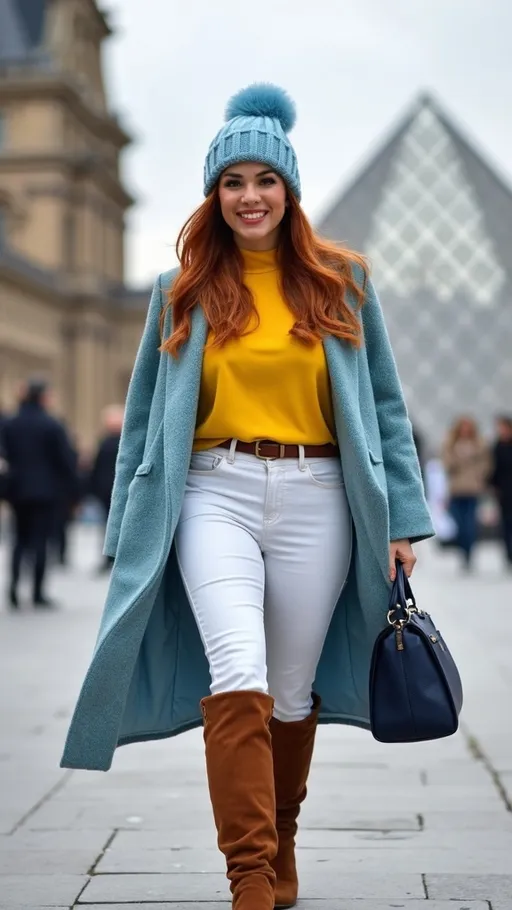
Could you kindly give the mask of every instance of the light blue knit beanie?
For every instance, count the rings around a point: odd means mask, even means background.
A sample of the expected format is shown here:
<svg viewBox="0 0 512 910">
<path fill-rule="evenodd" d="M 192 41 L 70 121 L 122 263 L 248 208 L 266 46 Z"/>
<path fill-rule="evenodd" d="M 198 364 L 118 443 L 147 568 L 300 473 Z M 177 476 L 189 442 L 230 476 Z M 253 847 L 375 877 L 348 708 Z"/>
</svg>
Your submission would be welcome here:
<svg viewBox="0 0 512 910">
<path fill-rule="evenodd" d="M 296 112 L 294 103 L 284 90 L 272 84 L 256 83 L 240 91 L 229 100 L 225 114 L 226 123 L 216 135 L 209 148 L 204 167 L 204 196 L 210 193 L 222 173 L 228 166 L 241 162 L 260 162 L 267 164 L 281 176 L 300 202 L 301 188 L 296 155 L 287 135 L 295 124 Z"/>
</svg>

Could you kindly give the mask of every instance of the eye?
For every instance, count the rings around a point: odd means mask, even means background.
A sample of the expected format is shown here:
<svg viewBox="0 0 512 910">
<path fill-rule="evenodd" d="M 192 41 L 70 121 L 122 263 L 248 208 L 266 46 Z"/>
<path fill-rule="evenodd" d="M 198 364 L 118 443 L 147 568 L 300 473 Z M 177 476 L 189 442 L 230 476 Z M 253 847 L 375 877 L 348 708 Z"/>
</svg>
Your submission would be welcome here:
<svg viewBox="0 0 512 910">
<path fill-rule="evenodd" d="M 264 185 L 273 185 L 277 182 L 275 178 L 271 176 L 266 177 L 262 178 L 261 183 Z"/>
<path fill-rule="evenodd" d="M 240 181 L 234 178 L 228 178 L 224 183 L 224 187 L 228 188 L 232 188 L 239 187 L 240 185 Z"/>
</svg>

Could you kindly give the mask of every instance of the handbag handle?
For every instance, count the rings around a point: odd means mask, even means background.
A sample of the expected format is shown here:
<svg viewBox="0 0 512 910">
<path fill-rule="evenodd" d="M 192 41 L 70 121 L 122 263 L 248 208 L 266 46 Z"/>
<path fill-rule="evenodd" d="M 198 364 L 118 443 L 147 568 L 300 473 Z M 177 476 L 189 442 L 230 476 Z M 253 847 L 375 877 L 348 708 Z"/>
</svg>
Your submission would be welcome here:
<svg viewBox="0 0 512 910">
<path fill-rule="evenodd" d="M 415 599 L 410 584 L 409 580 L 405 573 L 402 562 L 395 558 L 396 573 L 390 595 L 388 614 L 388 620 L 393 626 L 397 623 L 404 624 L 409 620 L 410 612 L 417 609 Z"/>
</svg>

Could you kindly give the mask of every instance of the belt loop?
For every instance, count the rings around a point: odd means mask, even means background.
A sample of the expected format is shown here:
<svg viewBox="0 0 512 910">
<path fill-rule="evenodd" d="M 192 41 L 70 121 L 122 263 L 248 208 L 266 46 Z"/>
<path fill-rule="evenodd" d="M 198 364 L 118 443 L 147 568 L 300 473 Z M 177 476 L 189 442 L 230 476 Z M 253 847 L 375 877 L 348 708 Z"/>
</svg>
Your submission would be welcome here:
<svg viewBox="0 0 512 910">
<path fill-rule="evenodd" d="M 301 471 L 305 471 L 306 469 L 305 456 L 305 451 L 304 446 L 299 444 L 298 446 L 299 452 L 299 470 Z"/>
<path fill-rule="evenodd" d="M 229 464 L 234 464 L 235 460 L 235 456 L 236 448 L 238 442 L 238 438 L 232 438 L 230 444 L 229 452 L 227 460 Z"/>
</svg>

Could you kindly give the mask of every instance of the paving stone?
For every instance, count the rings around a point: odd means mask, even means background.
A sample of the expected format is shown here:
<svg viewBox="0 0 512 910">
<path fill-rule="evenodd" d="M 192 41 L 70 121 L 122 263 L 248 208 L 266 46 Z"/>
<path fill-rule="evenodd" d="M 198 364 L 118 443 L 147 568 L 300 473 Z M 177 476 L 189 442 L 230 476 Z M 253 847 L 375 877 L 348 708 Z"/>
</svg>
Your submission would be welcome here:
<svg viewBox="0 0 512 910">
<path fill-rule="evenodd" d="M 316 831 L 304 830 L 299 827 L 297 843 L 300 850 L 322 851 L 330 848 L 345 851 L 367 849 L 390 852 L 399 849 L 403 851 L 443 850 L 448 852 L 453 849 L 470 851 L 509 852 L 512 857 L 512 831 L 506 831 L 479 829 L 468 829 L 463 832 L 453 829 L 437 831 L 428 829 L 412 831 L 379 830 L 355 831 Z"/>
<path fill-rule="evenodd" d="M 188 875 L 184 874 L 120 875 L 95 875 L 81 897 L 81 903 L 107 902 L 129 903 L 149 901 L 215 901 L 229 893 L 226 877 L 220 874 Z M 362 874 L 343 874 L 339 868 L 333 871 L 310 874 L 306 871 L 301 880 L 301 895 L 303 899 L 348 898 L 389 898 L 393 899 L 424 898 L 425 894 L 420 875 L 402 874 L 390 875 L 385 873 L 380 875 Z"/>
<path fill-rule="evenodd" d="M 217 846 L 216 832 L 212 830 L 195 828 L 179 831 L 173 829 L 163 830 L 144 828 L 133 828 L 118 831 L 112 845 L 112 850 L 141 851 L 157 849 L 201 849 L 210 850 Z"/>
<path fill-rule="evenodd" d="M 424 828 L 431 831 L 454 830 L 462 831 L 469 829 L 488 831 L 512 831 L 512 813 L 507 812 L 504 805 L 502 811 L 494 812 L 476 811 L 463 811 L 427 812 L 421 814 Z"/>
<path fill-rule="evenodd" d="M 315 899 L 327 899 L 348 898 L 352 899 L 373 898 L 387 899 L 424 898 L 425 892 L 421 876 L 408 873 L 391 873 L 383 872 L 375 874 L 367 868 L 367 872 L 344 872 L 339 865 L 330 870 L 318 869 L 305 869 L 301 874 L 301 897 L 308 900 Z"/>
<path fill-rule="evenodd" d="M 503 802 L 495 788 L 489 786 L 488 790 L 474 790 L 470 787 L 462 788 L 423 788 L 413 791 L 402 791 L 401 787 L 398 794 L 389 789 L 384 793 L 380 791 L 358 790 L 353 787 L 343 793 L 331 792 L 307 801 L 301 814 L 307 824 L 314 822 L 316 827 L 318 819 L 330 817 L 331 819 L 348 814 L 370 811 L 377 805 L 380 811 L 391 815 L 396 812 L 398 801 L 401 813 L 424 813 L 428 811 L 449 811 L 464 810 L 470 805 L 475 811 L 492 809 L 499 811 L 503 806 Z"/>
<path fill-rule="evenodd" d="M 91 850 L 87 851 L 62 848 L 58 850 L 38 850 L 30 851 L 22 847 L 13 849 L 12 847 L 8 849 L 0 849 L 0 876 L 7 874 L 42 875 L 54 875 L 58 873 L 73 874 L 86 874 L 96 860 L 102 850 Z"/>
<path fill-rule="evenodd" d="M 478 899 L 494 901 L 509 901 L 510 905 L 509 910 L 512 910 L 512 874 L 504 875 L 491 875 L 469 874 L 464 875 L 450 874 L 442 875 L 426 875 L 426 885 L 428 894 L 431 899 L 443 898 L 463 900 L 470 899 Z"/>
<path fill-rule="evenodd" d="M 0 877 L 0 910 L 28 910 L 32 907 L 59 907 L 72 905 L 87 881 L 87 877 L 63 873 L 58 875 L 39 876 L 11 875 L 4 875 Z"/>
<path fill-rule="evenodd" d="M 108 805 L 108 801 L 85 803 L 54 800 L 46 804 L 26 822 L 30 830 L 73 829 L 80 825 L 90 829 L 99 828 L 123 828 L 144 827 L 167 830 L 171 827 L 177 830 L 185 830 L 191 827 L 203 826 L 214 831 L 211 807 L 205 804 L 200 808 L 187 806 L 185 802 L 180 805 L 175 801 L 170 801 L 166 806 L 159 804 L 155 808 L 144 803 L 144 794 L 139 794 L 138 799 L 131 805 L 123 801 L 119 804 Z"/>
<path fill-rule="evenodd" d="M 349 900 L 342 899 L 338 900 L 308 900 L 308 906 L 318 910 L 489 910 L 489 904 L 485 901 L 444 901 L 406 900 L 381 901 L 377 900 Z M 132 905 L 141 907 L 145 910 L 226 910 L 229 900 L 222 902 L 195 902 L 197 901 L 147 903 Z M 79 906 L 83 906 L 90 910 L 127 910 L 130 905 L 125 903 L 117 904 L 84 904 L 80 902 Z M 492 905 L 498 910 L 511 910 L 510 906 Z M 42 910 L 42 908 L 27 908 L 27 910 Z"/>
<path fill-rule="evenodd" d="M 225 901 L 212 902 L 196 901 L 169 902 L 167 901 L 155 903 L 131 904 L 132 907 L 140 907 L 144 910 L 224 910 L 231 905 L 228 896 Z M 127 910 L 131 907 L 125 903 L 120 903 L 83 904 L 81 901 L 77 906 L 83 906 L 89 910 Z M 483 910 L 484 906 L 488 910 L 488 905 L 482 904 L 471 904 L 466 910 Z M 459 910 L 456 904 L 446 910 Z M 439 910 L 444 910 L 445 904 L 439 906 Z"/>
<path fill-rule="evenodd" d="M 339 901 L 333 900 L 308 900 L 308 906 L 318 910 L 490 910 L 487 901 L 466 901 L 462 902 L 454 901 L 444 901 L 406 900 L 402 901 L 394 899 L 390 901 L 356 899 Z"/>
<path fill-rule="evenodd" d="M 81 896 L 80 903 L 131 903 L 153 901 L 153 902 L 170 901 L 208 901 L 229 900 L 229 885 L 224 874 L 187 875 L 183 874 L 129 875 L 98 875 L 94 876 Z"/>
<path fill-rule="evenodd" d="M 202 874 L 207 873 L 225 873 L 225 859 L 217 848 L 200 850 L 193 848 L 184 849 L 154 849 L 143 851 L 139 849 L 132 850 L 108 849 L 94 871 L 99 874 L 114 873 L 188 873 Z"/>
<path fill-rule="evenodd" d="M 98 856 L 113 833 L 112 829 L 107 828 L 92 830 L 78 827 L 72 831 L 66 830 L 51 830 L 31 831 L 23 827 L 9 837 L 0 838 L 0 854 L 3 850 L 16 849 L 25 849 L 29 851 L 46 850 L 59 851 L 63 849 L 84 850 L 92 850 Z"/>
<path fill-rule="evenodd" d="M 324 811 L 320 813 L 311 809 L 307 818 L 305 810 L 301 815 L 301 829 L 343 830 L 420 830 L 420 821 L 416 813 L 400 816 L 377 812 L 352 811 L 344 813 Z"/>
</svg>

